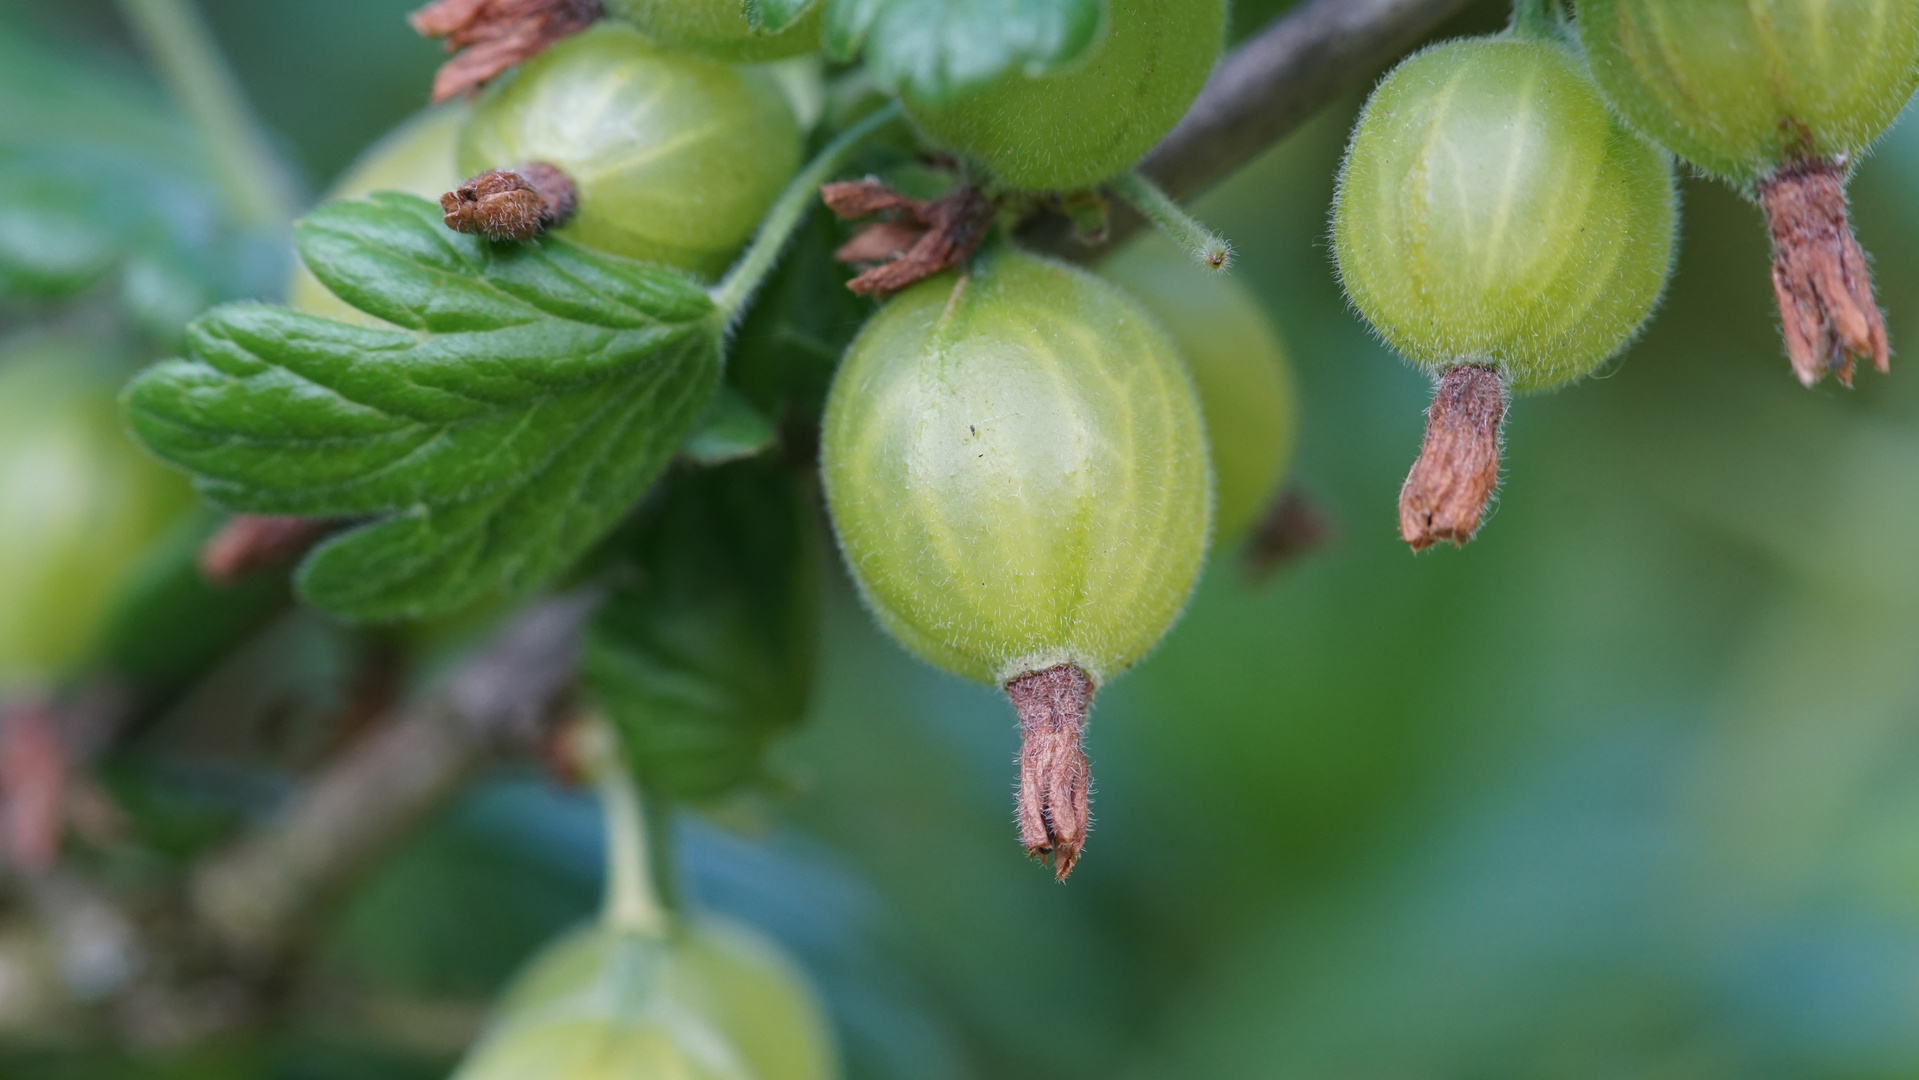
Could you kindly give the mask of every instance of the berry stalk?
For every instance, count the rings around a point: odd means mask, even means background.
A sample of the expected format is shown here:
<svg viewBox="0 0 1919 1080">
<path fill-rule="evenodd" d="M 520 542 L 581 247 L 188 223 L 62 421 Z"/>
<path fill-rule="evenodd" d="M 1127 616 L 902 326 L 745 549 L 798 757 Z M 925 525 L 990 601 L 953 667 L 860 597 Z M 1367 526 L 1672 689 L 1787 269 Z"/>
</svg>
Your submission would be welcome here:
<svg viewBox="0 0 1919 1080">
<path fill-rule="evenodd" d="M 1231 264 L 1232 250 L 1229 242 L 1207 228 L 1155 185 L 1137 172 L 1129 171 L 1113 177 L 1107 182 L 1117 194 L 1201 264 L 1215 270 L 1224 270 Z"/>
<path fill-rule="evenodd" d="M 716 305 L 729 325 L 743 314 L 748 302 L 778 261 L 780 255 L 816 198 L 816 191 L 842 166 L 846 159 L 868 139 L 903 115 L 897 102 L 867 115 L 837 136 L 789 182 L 765 218 L 749 249 L 710 293 Z"/>
</svg>

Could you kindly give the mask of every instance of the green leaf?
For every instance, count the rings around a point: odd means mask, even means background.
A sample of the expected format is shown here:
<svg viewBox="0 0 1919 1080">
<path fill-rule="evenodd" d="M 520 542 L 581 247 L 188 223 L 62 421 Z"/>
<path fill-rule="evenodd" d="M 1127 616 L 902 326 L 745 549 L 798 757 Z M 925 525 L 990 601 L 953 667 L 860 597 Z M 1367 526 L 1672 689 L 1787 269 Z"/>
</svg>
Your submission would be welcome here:
<svg viewBox="0 0 1919 1080">
<path fill-rule="evenodd" d="M 727 379 L 762 415 L 779 416 L 790 410 L 803 417 L 818 418 L 832 377 L 848 345 L 875 308 L 872 300 L 852 294 L 844 285 L 853 272 L 832 255 L 845 239 L 845 228 L 828 214 L 813 214 L 803 223 L 785 255 L 732 336 Z"/>
<path fill-rule="evenodd" d="M 807 13 L 820 0 L 742 0 L 747 21 L 754 31 L 769 34 L 778 33 L 785 30 Z"/>
<path fill-rule="evenodd" d="M 399 329 L 368 329 L 256 304 L 217 308 L 188 327 L 188 359 L 157 364 L 132 384 L 126 397 L 135 432 L 154 452 L 194 473 L 206 497 L 236 511 L 372 519 L 322 544 L 300 568 L 297 583 L 306 600 L 341 614 L 374 620 L 448 613 L 495 591 L 520 594 L 550 582 L 610 531 L 656 477 L 705 410 L 719 381 L 721 321 L 704 291 L 678 272 L 587 251 L 558 240 L 501 247 L 444 229 L 437 206 L 415 197 L 387 193 L 322 207 L 299 226 L 295 235 L 308 268 L 341 298 Z"/>
<path fill-rule="evenodd" d="M 775 461 L 758 459 L 678 474 L 630 551 L 634 576 L 609 599 L 588 634 L 582 665 L 589 687 L 620 732 L 622 745 L 643 786 L 670 799 L 712 799 L 764 775 L 763 754 L 770 741 L 800 721 L 807 707 L 815 662 L 818 612 L 819 532 L 807 484 Z"/>
<path fill-rule="evenodd" d="M 829 56 L 847 61 L 863 50 L 874 81 L 889 91 L 936 105 L 1015 71 L 1038 75 L 1079 59 L 1098 38 L 1104 14 L 1103 0 L 828 0 L 822 38 Z"/>
<path fill-rule="evenodd" d="M 686 457 L 701 465 L 716 465 L 756 455 L 769 448 L 775 440 L 776 433 L 771 422 L 730 386 L 722 385 L 697 427 L 680 450 Z"/>
</svg>

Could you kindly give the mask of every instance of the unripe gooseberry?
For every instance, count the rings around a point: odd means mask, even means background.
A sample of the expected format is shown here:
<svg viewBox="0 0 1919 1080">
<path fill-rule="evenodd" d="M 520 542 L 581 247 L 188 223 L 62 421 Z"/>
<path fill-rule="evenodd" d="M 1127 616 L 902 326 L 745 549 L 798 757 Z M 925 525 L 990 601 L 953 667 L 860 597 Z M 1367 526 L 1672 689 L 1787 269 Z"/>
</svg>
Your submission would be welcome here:
<svg viewBox="0 0 1919 1080">
<path fill-rule="evenodd" d="M 666 48 L 733 62 L 761 62 L 797 55 L 817 49 L 820 43 L 820 13 L 826 4 L 818 2 L 790 25 L 776 34 L 755 30 L 746 17 L 743 0 L 605 0 L 608 12 L 632 23 L 647 36 Z"/>
<path fill-rule="evenodd" d="M 1854 356 L 1869 356 L 1882 372 L 1889 366 L 1889 346 L 1863 252 L 1852 236 L 1843 189 L 1851 162 L 1891 125 L 1919 85 L 1919 2 L 1897 0 L 1578 0 L 1579 36 L 1600 89 L 1628 122 L 1690 163 L 1747 189 L 1767 212 L 1774 243 L 1774 285 L 1794 369 L 1808 386 L 1829 370 L 1849 383 Z"/>
<path fill-rule="evenodd" d="M 1035 76 L 1016 69 L 984 87 L 959 92 L 949 101 L 928 101 L 908 91 L 902 96 L 912 120 L 933 141 L 979 160 L 1003 183 L 1032 190 L 1065 190 L 1087 187 L 1129 168 L 1179 120 L 1201 90 L 1220 52 L 1226 16 L 1226 0 L 1107 0 L 1105 31 L 1085 58 L 1059 71 Z"/>
<path fill-rule="evenodd" d="M 96 366 L 84 343 L 50 338 L 0 355 L 0 692 L 29 689 L 59 679 L 85 661 L 118 590 L 150 544 L 185 512 L 193 497 L 185 480 L 143 452 L 125 432 L 116 398 L 116 380 Z"/>
<path fill-rule="evenodd" d="M 781 87 L 764 72 L 708 59 L 662 52 L 632 27 L 605 22 L 548 49 L 482 97 L 459 142 L 458 161 L 464 175 L 537 164 L 554 167 L 570 181 L 576 195 L 575 212 L 558 234 L 592 249 L 705 273 L 718 272 L 757 227 L 767 209 L 799 165 L 803 138 Z"/>
<path fill-rule="evenodd" d="M 458 103 L 431 108 L 409 119 L 365 151 L 327 193 L 325 201 L 357 199 L 378 191 L 394 191 L 435 200 L 461 180 L 456 161 L 456 143 L 470 110 Z M 287 289 L 288 305 L 305 313 L 360 325 L 383 326 L 388 324 L 337 298 L 303 264 L 296 261 Z"/>
<path fill-rule="evenodd" d="M 1630 341 L 1657 303 L 1669 272 L 1675 244 L 1676 209 L 1670 160 L 1617 122 L 1572 51 L 1557 41 L 1507 36 L 1445 43 L 1408 58 L 1384 79 L 1364 108 L 1341 171 L 1333 216 L 1334 246 L 1340 277 L 1352 302 L 1389 344 L 1441 381 L 1424 454 L 1401 496 L 1402 536 L 1417 549 L 1443 538 L 1463 543 L 1476 528 L 1498 473 L 1497 441 L 1506 392 L 1547 389 L 1586 375 Z M 1449 465 L 1432 456 L 1464 451 Z"/>
<path fill-rule="evenodd" d="M 1211 482 L 1201 409 L 1174 344 L 1126 292 L 1084 271 L 1003 248 L 980 259 L 968 275 L 942 274 L 905 290 L 873 317 L 852 344 L 830 390 L 824 418 L 822 468 L 832 520 L 853 579 L 878 620 L 913 652 L 956 675 L 1008 688 L 1025 730 L 1020 807 L 1021 837 L 1033 855 L 1052 854 L 1062 879 L 1077 857 L 1086 826 L 1085 761 L 1079 750 L 1080 729 L 1094 688 L 1140 659 L 1177 619 L 1202 567 L 1211 522 Z"/>
<path fill-rule="evenodd" d="M 689 1080 L 828 1080 L 837 1075 L 836 1051 L 826 1017 L 803 976 L 775 945 L 747 927 L 710 915 L 679 922 L 660 935 L 596 925 L 568 934 L 533 960 L 503 996 L 495 1023 L 456 1074 L 456 1080 L 625 1080 L 630 1077 L 683 1077 Z"/>
<path fill-rule="evenodd" d="M 1177 345 L 1193 381 L 1203 411 L 1215 480 L 1215 539 L 1221 545 L 1237 543 L 1270 506 L 1289 467 L 1296 442 L 1297 394 L 1292 368 L 1277 326 L 1248 288 L 1237 279 L 1197 265 L 1189 255 L 1155 234 L 1138 238 L 1099 266 L 1101 275 L 1125 287 L 1160 323 Z"/>
</svg>

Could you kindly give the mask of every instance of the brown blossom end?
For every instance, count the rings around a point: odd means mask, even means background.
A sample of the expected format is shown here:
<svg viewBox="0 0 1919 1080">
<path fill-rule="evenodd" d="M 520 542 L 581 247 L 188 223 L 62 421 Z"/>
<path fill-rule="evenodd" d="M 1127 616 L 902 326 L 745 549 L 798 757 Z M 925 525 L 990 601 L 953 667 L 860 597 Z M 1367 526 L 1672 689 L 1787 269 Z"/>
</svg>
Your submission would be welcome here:
<svg viewBox="0 0 1919 1080">
<path fill-rule="evenodd" d="M 1249 537 L 1242 554 L 1242 564 L 1247 577 L 1255 583 L 1264 582 L 1284 568 L 1333 544 L 1340 533 L 1340 526 L 1330 511 L 1297 484 L 1289 484 L 1272 503 Z"/>
<path fill-rule="evenodd" d="M 850 290 L 859 295 L 886 296 L 968 260 L 987 236 L 997 209 L 974 184 L 962 183 L 941 198 L 925 201 L 910 198 L 870 179 L 823 185 L 822 200 L 839 217 L 849 220 L 887 213 L 890 218 L 865 228 L 835 254 L 841 261 L 869 267 L 847 283 Z"/>
<path fill-rule="evenodd" d="M 1021 841 L 1030 857 L 1043 860 L 1051 856 L 1057 881 L 1065 881 L 1081 854 L 1091 824 L 1089 800 L 1090 770 L 1080 742 L 1095 690 L 1093 680 L 1077 666 L 1066 664 L 1015 678 L 1004 686 L 1019 718 L 1022 733 L 1017 818 Z"/>
<path fill-rule="evenodd" d="M 528 241 L 547 229 L 560 227 L 570 220 L 577 208 L 577 188 L 565 174 L 552 165 L 535 162 L 513 170 L 492 170 L 479 174 L 441 197 L 444 224 L 455 231 L 483 236 L 494 241 Z"/>
<path fill-rule="evenodd" d="M 203 579 L 220 587 L 230 587 L 260 571 L 294 562 L 340 526 L 338 522 L 331 519 L 241 514 L 233 517 L 201 547 L 198 563 Z"/>
<path fill-rule="evenodd" d="M 1448 370 L 1439 382 L 1431 407 L 1421 453 L 1403 485 L 1399 501 L 1400 537 L 1417 552 L 1443 540 L 1461 546 L 1474 536 L 1498 482 L 1500 437 L 1505 408 L 1505 389 L 1497 372 L 1482 365 L 1465 365 Z"/>
<path fill-rule="evenodd" d="M 1881 373 L 1889 371 L 1889 344 L 1883 317 L 1876 303 L 1866 260 L 1849 224 L 1843 162 L 1810 159 L 1784 168 L 1759 187 L 1759 201 L 1767 215 L 1773 250 L 1772 278 L 1789 357 L 1796 375 L 1809 388 L 1828 372 L 1850 387 L 1856 358 L 1869 358 Z"/>
<path fill-rule="evenodd" d="M 438 0 L 410 14 L 409 23 L 423 36 L 444 39 L 448 54 L 456 54 L 439 69 L 432 89 L 435 104 L 474 91 L 513 65 L 537 55 L 551 44 L 586 28 L 603 15 L 601 0 Z"/>
</svg>

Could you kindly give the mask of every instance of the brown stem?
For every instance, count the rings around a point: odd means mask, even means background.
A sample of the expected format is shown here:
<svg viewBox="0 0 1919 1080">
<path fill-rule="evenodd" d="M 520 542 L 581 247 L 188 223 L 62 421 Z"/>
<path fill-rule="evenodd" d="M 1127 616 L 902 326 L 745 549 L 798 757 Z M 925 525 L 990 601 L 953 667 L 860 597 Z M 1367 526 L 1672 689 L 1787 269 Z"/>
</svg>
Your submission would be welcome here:
<svg viewBox="0 0 1919 1080">
<path fill-rule="evenodd" d="M 211 584 L 222 587 L 231 586 L 260 571 L 293 563 L 342 524 L 334 519 L 240 514 L 231 518 L 201 546 L 198 563 L 201 574 Z"/>
<path fill-rule="evenodd" d="M 432 98 L 436 104 L 475 90 L 513 65 L 533 57 L 553 43 L 586 28 L 603 15 L 601 0 L 438 0 L 410 14 L 409 22 L 421 36 L 445 39 L 446 51 L 454 56 L 437 71 Z"/>
<path fill-rule="evenodd" d="M 1855 357 L 1869 357 L 1879 372 L 1889 371 L 1889 344 L 1883 318 L 1876 304 L 1866 259 L 1850 227 L 1845 190 L 1846 166 L 1838 161 L 1810 160 L 1790 165 L 1759 186 L 1759 202 L 1767 214 L 1773 249 L 1772 278 L 1791 364 L 1800 381 L 1809 388 L 1830 370 L 1846 387 L 1851 385 Z"/>
<path fill-rule="evenodd" d="M 477 175 L 441 197 L 444 225 L 458 232 L 482 235 L 493 241 L 526 241 L 548 229 L 563 227 L 577 210 L 578 188 L 560 169 L 547 163 L 533 162 L 511 170 L 494 169 Z"/>
<path fill-rule="evenodd" d="M 1093 680 L 1077 666 L 1066 664 L 1014 678 L 1004 686 L 1020 720 L 1022 739 L 1017 815 L 1021 839 L 1029 856 L 1040 860 L 1051 854 L 1057 880 L 1064 882 L 1079 858 L 1090 826 L 1089 792 L 1090 770 L 1080 742 L 1095 690 Z"/>
<path fill-rule="evenodd" d="M 1440 380 L 1431 405 L 1422 450 L 1401 491 L 1399 509 L 1401 538 L 1417 552 L 1443 539 L 1461 546 L 1473 537 L 1498 481 L 1501 428 L 1505 409 L 1505 389 L 1497 371 L 1481 365 L 1464 365 L 1448 370 Z"/>
</svg>

